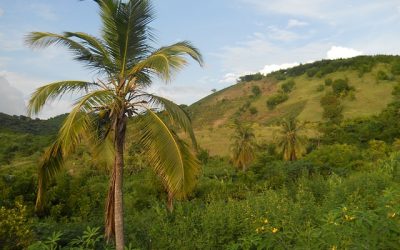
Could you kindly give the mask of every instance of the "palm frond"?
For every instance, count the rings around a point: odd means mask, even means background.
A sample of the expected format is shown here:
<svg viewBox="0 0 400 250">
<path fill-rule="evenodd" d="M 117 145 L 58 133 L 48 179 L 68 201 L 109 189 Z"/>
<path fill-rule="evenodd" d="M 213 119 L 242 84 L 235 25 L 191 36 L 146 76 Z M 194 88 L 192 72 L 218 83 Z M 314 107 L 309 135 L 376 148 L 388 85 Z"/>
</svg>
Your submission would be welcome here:
<svg viewBox="0 0 400 250">
<path fill-rule="evenodd" d="M 101 67 L 105 68 L 108 73 L 114 72 L 115 70 L 114 62 L 112 60 L 107 49 L 101 40 L 93 36 L 83 32 L 65 32 L 64 35 L 69 38 L 71 37 L 80 39 L 82 44 L 86 45 L 85 46 L 91 53 L 90 63 L 97 68 L 101 68 Z M 79 58 L 77 59 L 89 61 L 88 58 Z"/>
<path fill-rule="evenodd" d="M 51 83 L 38 88 L 31 96 L 28 106 L 28 114 L 31 115 L 38 114 L 46 103 L 53 100 L 58 97 L 61 98 L 65 93 L 70 92 L 88 91 L 89 87 L 97 86 L 93 83 L 82 81 L 60 81 L 58 82 Z"/>
<path fill-rule="evenodd" d="M 100 10 L 103 26 L 103 32 L 102 36 L 108 49 L 123 76 L 125 72 L 125 69 L 130 68 L 148 54 L 149 50 L 148 42 L 152 35 L 148 26 L 148 25 L 153 19 L 153 12 L 149 1 L 143 0 L 129 1 L 127 4 L 121 1 L 107 0 L 102 0 L 100 3 Z"/>
<path fill-rule="evenodd" d="M 40 161 L 39 165 L 38 178 L 38 190 L 35 208 L 37 212 L 41 213 L 43 211 L 45 203 L 45 190 L 50 180 L 54 177 L 64 164 L 64 158 L 61 146 L 58 140 L 52 144 L 48 149 L 46 149 L 45 153 Z"/>
<path fill-rule="evenodd" d="M 175 197 L 183 197 L 187 194 L 194 188 L 200 169 L 200 163 L 194 154 L 190 151 L 189 147 L 174 134 L 157 114 L 156 114 L 148 108 L 147 114 L 139 118 L 139 120 L 137 124 L 140 138 L 140 143 L 146 152 L 146 156 L 150 165 L 162 179 L 169 192 L 173 193 Z"/>
<path fill-rule="evenodd" d="M 191 123 L 191 121 L 187 114 L 180 106 L 169 100 L 165 98 L 158 96 L 150 94 L 145 95 L 150 98 L 149 99 L 149 103 L 155 105 L 160 106 L 164 108 L 173 124 L 177 125 L 184 130 L 184 132 L 188 134 L 190 137 L 192 141 L 192 143 L 196 150 L 197 150 L 197 143 L 193 130 Z"/>
<path fill-rule="evenodd" d="M 183 56 L 188 55 L 196 61 L 202 66 L 203 64 L 203 58 L 198 49 L 191 45 L 190 42 L 184 41 L 169 46 L 160 48 L 154 52 L 147 58 L 141 61 L 131 68 L 128 74 L 131 75 L 135 75 L 141 72 L 146 71 L 158 75 L 162 79 L 166 81 L 170 81 L 174 73 L 179 70 L 183 68 L 187 63 L 187 59 Z"/>
</svg>

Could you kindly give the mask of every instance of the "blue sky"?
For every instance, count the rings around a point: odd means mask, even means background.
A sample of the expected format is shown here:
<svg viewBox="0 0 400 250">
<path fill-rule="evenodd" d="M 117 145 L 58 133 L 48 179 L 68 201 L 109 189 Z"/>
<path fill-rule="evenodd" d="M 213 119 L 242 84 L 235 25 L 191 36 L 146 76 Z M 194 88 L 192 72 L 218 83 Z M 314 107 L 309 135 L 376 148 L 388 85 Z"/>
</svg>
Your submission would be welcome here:
<svg viewBox="0 0 400 250">
<path fill-rule="evenodd" d="M 168 45 L 180 40 L 190 40 L 200 49 L 205 58 L 205 67 L 201 68 L 193 62 L 175 77 L 174 81 L 167 85 L 157 80 L 150 91 L 172 99 L 178 103 L 189 104 L 211 93 L 211 89 L 221 89 L 235 83 L 235 79 L 242 74 L 257 72 L 267 73 L 274 69 L 329 58 L 349 57 L 361 54 L 400 54 L 400 0 L 357 0 L 353 1 L 335 0 L 207 0 L 200 1 L 176 0 L 153 0 L 157 19 L 152 24 L 158 39 L 156 46 Z M 4 97 L 0 99 L 0 112 L 12 114 L 24 114 L 24 105 L 35 88 L 49 82 L 68 79 L 90 80 L 95 78 L 92 72 L 86 71 L 80 64 L 73 61 L 66 50 L 56 47 L 40 50 L 33 50 L 24 45 L 23 38 L 29 31 L 49 31 L 53 32 L 78 31 L 99 35 L 100 25 L 97 6 L 93 1 L 63 0 L 52 1 L 48 0 L 8 0 L 0 2 L 0 90 Z M 74 97 L 68 97 L 47 106 L 40 117 L 45 118 L 68 111 Z"/>
</svg>

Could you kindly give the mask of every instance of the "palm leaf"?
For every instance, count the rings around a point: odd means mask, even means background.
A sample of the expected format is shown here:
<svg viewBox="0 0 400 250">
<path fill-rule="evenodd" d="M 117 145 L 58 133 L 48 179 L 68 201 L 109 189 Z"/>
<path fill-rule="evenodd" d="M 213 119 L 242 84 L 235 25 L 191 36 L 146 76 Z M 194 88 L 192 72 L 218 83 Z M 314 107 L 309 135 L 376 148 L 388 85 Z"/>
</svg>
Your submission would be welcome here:
<svg viewBox="0 0 400 250">
<path fill-rule="evenodd" d="M 150 101 L 151 104 L 155 105 L 160 106 L 165 109 L 173 124 L 177 125 L 185 131 L 190 137 L 192 141 L 193 146 L 197 149 L 197 143 L 193 130 L 190 119 L 186 113 L 180 106 L 169 100 L 165 98 L 159 96 L 148 94 L 147 97 L 149 97 Z"/>
<path fill-rule="evenodd" d="M 129 72 L 130 75 L 135 75 L 140 72 L 144 71 L 144 70 L 157 75 L 162 79 L 166 81 L 170 81 L 172 77 L 173 73 L 183 68 L 187 63 L 187 61 L 184 56 L 188 55 L 198 62 L 201 65 L 203 65 L 203 60 L 201 55 L 197 48 L 196 48 L 187 41 L 183 41 L 172 45 L 171 46 L 163 47 L 153 52 L 150 56 L 136 64 Z"/>
<path fill-rule="evenodd" d="M 50 181 L 56 174 L 60 170 L 64 163 L 64 159 L 62 149 L 60 144 L 58 140 L 52 144 L 45 152 L 39 164 L 38 179 L 38 190 L 35 208 L 37 212 L 41 213 L 43 211 L 45 203 L 45 189 Z"/>
<path fill-rule="evenodd" d="M 140 143 L 146 152 L 147 159 L 150 165 L 162 179 L 169 192 L 173 193 L 175 197 L 183 197 L 191 191 L 195 185 L 197 177 L 200 171 L 200 164 L 198 160 L 185 143 L 178 138 L 167 126 L 160 117 L 148 108 L 147 114 L 139 118 L 137 125 L 137 129 L 140 134 Z"/>
<path fill-rule="evenodd" d="M 53 101 L 55 98 L 59 97 L 61 98 L 65 93 L 70 92 L 88 91 L 89 87 L 95 86 L 95 84 L 90 82 L 82 81 L 61 81 L 57 82 L 51 83 L 38 88 L 31 96 L 28 106 L 28 115 L 38 114 L 46 103 L 49 101 Z"/>
</svg>

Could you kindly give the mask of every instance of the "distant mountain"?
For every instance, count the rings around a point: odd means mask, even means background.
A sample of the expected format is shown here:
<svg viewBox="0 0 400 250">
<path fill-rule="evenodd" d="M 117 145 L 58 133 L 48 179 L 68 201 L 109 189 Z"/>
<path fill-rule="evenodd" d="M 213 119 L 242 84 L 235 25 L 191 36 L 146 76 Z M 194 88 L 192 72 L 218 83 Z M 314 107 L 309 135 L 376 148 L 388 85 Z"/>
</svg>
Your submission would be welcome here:
<svg viewBox="0 0 400 250">
<path fill-rule="evenodd" d="M 7 131 L 21 133 L 26 133 L 36 135 L 51 135 L 57 133 L 62 123 L 66 116 L 66 114 L 61 115 L 51 118 L 47 120 L 36 119 L 32 119 L 28 117 L 20 115 L 21 116 L 13 115 L 8 115 L 0 112 L 0 131 Z"/>
<path fill-rule="evenodd" d="M 211 153 L 228 154 L 229 139 L 233 131 L 231 127 L 235 119 L 245 122 L 252 122 L 259 140 L 271 140 L 273 135 L 273 126 L 276 121 L 286 117 L 293 116 L 305 121 L 319 122 L 323 120 L 322 116 L 323 110 L 320 103 L 323 96 L 330 92 L 340 91 L 340 86 L 345 82 L 349 88 L 346 95 L 341 95 L 340 100 L 343 110 L 343 115 L 345 119 L 372 115 L 381 112 L 393 99 L 392 92 L 394 87 L 400 82 L 400 56 L 377 55 L 379 56 L 361 56 L 348 59 L 324 60 L 297 66 L 292 68 L 271 73 L 266 76 L 258 74 L 244 76 L 240 78 L 238 83 L 208 96 L 189 106 L 188 111 L 191 116 L 200 146 L 209 149 Z"/>
</svg>

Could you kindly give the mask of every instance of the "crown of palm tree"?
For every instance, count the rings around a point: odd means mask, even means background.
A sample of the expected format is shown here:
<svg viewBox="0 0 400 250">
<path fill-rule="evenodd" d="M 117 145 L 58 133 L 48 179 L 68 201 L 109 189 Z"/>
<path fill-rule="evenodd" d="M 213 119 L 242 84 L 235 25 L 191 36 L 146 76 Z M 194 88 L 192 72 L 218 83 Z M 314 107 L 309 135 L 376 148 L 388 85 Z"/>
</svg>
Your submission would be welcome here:
<svg viewBox="0 0 400 250">
<path fill-rule="evenodd" d="M 284 160 L 291 160 L 289 161 L 295 160 L 301 157 L 306 151 L 305 144 L 306 146 L 306 138 L 299 133 L 304 129 L 305 124 L 301 124 L 295 119 L 285 119 L 280 122 L 281 127 L 278 134 L 275 138 L 277 145 L 277 151 L 283 155 Z"/>
</svg>

